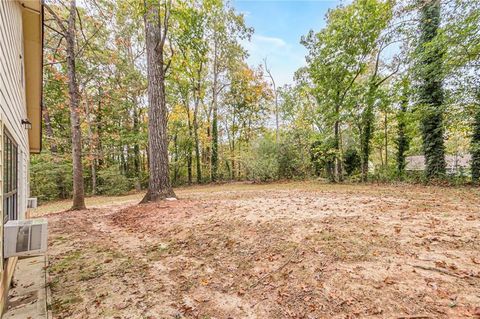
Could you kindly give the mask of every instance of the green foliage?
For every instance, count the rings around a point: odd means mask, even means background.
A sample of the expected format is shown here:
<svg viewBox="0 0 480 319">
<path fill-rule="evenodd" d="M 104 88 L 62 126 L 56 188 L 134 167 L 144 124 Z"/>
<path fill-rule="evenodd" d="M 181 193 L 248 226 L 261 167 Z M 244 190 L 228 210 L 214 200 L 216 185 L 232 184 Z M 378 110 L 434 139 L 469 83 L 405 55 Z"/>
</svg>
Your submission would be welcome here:
<svg viewBox="0 0 480 319">
<path fill-rule="evenodd" d="M 311 145 L 310 151 L 311 161 L 313 163 L 316 175 L 326 177 L 333 181 L 335 180 L 334 171 L 335 159 L 339 156 L 335 147 L 335 140 L 332 138 L 321 141 L 320 139 L 315 140 Z"/>
<path fill-rule="evenodd" d="M 437 35 L 440 22 L 440 1 L 430 1 L 423 4 L 420 10 L 420 38 L 418 52 L 417 72 L 419 80 L 418 91 L 418 103 L 422 114 L 421 127 L 423 142 L 423 149 L 425 157 L 426 167 L 425 175 L 429 178 L 437 178 L 445 176 L 446 168 L 444 138 L 443 113 L 444 94 L 442 84 L 442 58 L 443 52 L 441 48 L 433 41 Z"/>
<path fill-rule="evenodd" d="M 134 187 L 126 176 L 122 175 L 117 166 L 112 166 L 103 169 L 98 172 L 98 190 L 99 194 L 106 195 L 123 195 L 130 191 Z"/>
<path fill-rule="evenodd" d="M 443 154 L 472 153 L 472 180 L 480 179 L 480 112 L 475 108 L 480 98 L 475 95 L 479 86 L 478 62 L 480 58 L 480 1 L 458 0 L 440 7 L 440 1 L 415 1 L 408 3 L 386 0 L 355 0 L 328 11 L 325 28 L 310 31 L 301 41 L 308 51 L 307 65 L 295 72 L 295 82 L 271 92 L 262 67 L 249 67 L 243 42 L 251 37 L 253 29 L 246 26 L 244 16 L 223 0 L 171 2 L 167 43 L 165 47 L 166 95 L 168 110 L 169 165 L 171 182 L 175 185 L 231 179 L 275 180 L 281 178 L 307 178 L 313 174 L 337 181 L 348 175 L 350 180 L 371 178 L 378 181 L 392 181 L 400 178 L 415 182 L 426 182 L 444 171 Z M 145 7 L 158 6 L 159 2 L 148 0 L 144 3 L 121 0 L 106 0 L 94 4 L 86 0 L 86 5 L 79 8 L 76 28 L 78 44 L 77 75 L 80 86 L 80 111 L 86 190 L 91 191 L 96 180 L 99 194 L 122 194 L 137 186 L 145 187 L 148 179 L 147 113 L 144 20 Z M 72 155 L 64 40 L 48 26 L 45 30 L 44 105 L 44 149 L 53 153 L 32 157 L 32 193 L 43 201 L 71 196 L 71 164 L 67 159 Z M 407 155 L 427 155 L 427 177 L 404 172 Z M 278 146 L 274 141 L 272 93 L 276 93 L 280 120 Z M 156 15 L 147 19 L 165 18 L 165 8 L 162 4 Z M 65 9 L 60 5 L 54 8 L 63 18 Z M 467 173 L 451 183 L 461 182 L 470 177 Z M 420 13 L 420 24 L 408 22 Z M 46 24 L 54 21 L 47 13 Z"/>
<path fill-rule="evenodd" d="M 31 195 L 38 198 L 41 202 L 56 199 L 65 199 L 70 197 L 72 192 L 72 164 L 70 160 L 63 159 L 44 153 L 32 156 L 30 164 L 30 175 L 31 181 L 30 185 L 31 189 Z"/>
<path fill-rule="evenodd" d="M 344 162 L 345 172 L 346 172 L 348 176 L 350 176 L 356 173 L 359 173 L 361 166 L 361 160 L 360 156 L 355 148 L 349 147 L 346 151 L 344 155 Z"/>
<path fill-rule="evenodd" d="M 252 148 L 250 153 L 247 157 L 245 163 L 249 172 L 249 176 L 251 179 L 264 182 L 278 179 L 279 175 L 279 166 L 277 158 L 277 147 L 273 139 L 268 136 L 264 136 L 255 140 L 252 144 Z"/>
<path fill-rule="evenodd" d="M 378 65 L 373 68 L 375 70 L 362 91 L 365 96 L 363 103 L 359 103 L 355 90 L 357 82 L 367 75 L 369 70 L 369 64 L 375 59 L 375 54 L 379 55 L 385 47 L 378 45 L 388 41 L 384 39 L 380 39 L 381 33 L 387 26 L 392 17 L 392 3 L 388 1 L 370 0 L 358 0 L 347 6 L 342 6 L 330 11 L 327 16 L 327 26 L 318 33 L 311 32 L 301 40 L 310 52 L 307 58 L 308 66 L 308 72 L 313 84 L 312 91 L 316 98 L 320 112 L 324 115 L 326 125 L 333 127 L 335 154 L 340 155 L 340 127 L 346 113 L 350 112 L 356 107 L 362 107 L 366 110 L 361 115 L 362 145 L 361 149 L 366 163 L 368 162 L 370 139 L 372 135 L 374 114 L 375 92 L 381 82 L 377 81 Z M 342 180 L 340 157 L 335 157 L 335 168 L 336 180 Z"/>
<path fill-rule="evenodd" d="M 410 143 L 410 139 L 407 134 L 407 124 L 408 116 L 407 118 L 408 104 L 408 83 L 404 80 L 401 94 L 400 103 L 400 108 L 397 115 L 398 128 L 396 141 L 397 152 L 396 156 L 397 170 L 397 174 L 400 178 L 404 175 L 406 164 L 406 152 L 408 151 Z"/>
<path fill-rule="evenodd" d="M 472 154 L 471 169 L 472 180 L 474 183 L 478 183 L 480 179 L 480 93 L 479 96 L 479 103 L 476 107 L 476 111 L 473 126 L 473 132 L 471 140 L 471 156 Z"/>
<path fill-rule="evenodd" d="M 305 132 L 298 132 L 296 131 L 289 134 L 288 133 L 282 138 L 280 143 L 278 146 L 278 151 L 277 155 L 278 159 L 278 168 L 279 178 L 288 179 L 296 179 L 305 178 L 311 175 L 311 166 L 309 150 L 309 144 Z"/>
</svg>

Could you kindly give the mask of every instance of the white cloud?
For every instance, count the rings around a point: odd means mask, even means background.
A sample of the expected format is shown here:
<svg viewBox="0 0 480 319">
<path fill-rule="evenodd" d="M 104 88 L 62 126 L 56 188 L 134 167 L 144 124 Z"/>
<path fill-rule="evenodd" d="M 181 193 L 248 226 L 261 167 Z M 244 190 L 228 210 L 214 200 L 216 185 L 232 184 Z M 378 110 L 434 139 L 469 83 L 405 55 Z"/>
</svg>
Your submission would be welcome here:
<svg viewBox="0 0 480 319">
<path fill-rule="evenodd" d="M 268 44 L 273 45 L 280 48 L 281 47 L 286 47 L 287 45 L 285 41 L 283 39 L 275 37 L 271 37 L 260 35 L 255 35 L 254 33 L 252 41 L 253 42 L 257 41 L 256 42 Z"/>
<path fill-rule="evenodd" d="M 248 63 L 252 66 L 257 66 L 264 63 L 264 59 L 267 58 L 268 65 L 278 85 L 279 86 L 293 82 L 293 76 L 295 71 L 300 67 L 305 64 L 305 50 L 297 45 L 293 45 L 281 38 L 257 34 L 253 34 L 251 41 L 245 41 L 243 44 L 249 54 Z"/>
</svg>

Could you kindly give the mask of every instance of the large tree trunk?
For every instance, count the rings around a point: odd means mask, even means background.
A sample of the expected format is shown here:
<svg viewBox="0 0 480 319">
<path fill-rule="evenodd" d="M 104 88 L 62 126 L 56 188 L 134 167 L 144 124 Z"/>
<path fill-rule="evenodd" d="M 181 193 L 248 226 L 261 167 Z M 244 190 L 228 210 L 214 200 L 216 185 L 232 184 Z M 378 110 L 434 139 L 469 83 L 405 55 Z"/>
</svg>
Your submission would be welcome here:
<svg viewBox="0 0 480 319">
<path fill-rule="evenodd" d="M 72 148 L 73 170 L 73 202 L 71 210 L 78 210 L 85 209 L 84 182 L 83 177 L 82 154 L 82 142 L 79 111 L 79 98 L 78 85 L 76 77 L 75 58 L 75 32 L 76 8 L 76 4 L 75 0 L 71 0 L 66 39 L 67 65 L 69 94 L 70 102 L 70 116 L 71 128 Z"/>
<path fill-rule="evenodd" d="M 147 192 L 144 198 L 142 199 L 142 203 L 161 200 L 170 197 L 175 197 L 169 178 L 168 155 L 167 116 L 167 112 L 165 90 L 165 73 L 166 67 L 164 61 L 164 46 L 166 39 L 168 19 L 161 19 L 159 8 L 154 5 L 147 7 L 144 17 L 145 25 L 147 60 L 148 98 L 149 105 L 148 116 L 149 116 L 148 127 L 149 163 L 149 184 Z M 161 21 L 166 21 L 166 25 L 160 25 Z M 169 12 L 165 12 L 168 18 Z"/>
<path fill-rule="evenodd" d="M 440 0 L 423 0 L 421 9 L 420 24 L 421 34 L 419 44 L 419 78 L 420 82 L 418 91 L 419 93 L 419 102 L 423 110 L 423 116 L 421 122 L 421 128 L 423 140 L 423 148 L 425 156 L 426 170 L 426 176 L 429 178 L 436 178 L 444 176 L 446 172 L 444 137 L 443 114 L 442 105 L 444 101 L 441 72 L 442 66 L 442 53 L 439 48 L 431 46 L 432 40 L 436 37 L 440 23 Z"/>
</svg>

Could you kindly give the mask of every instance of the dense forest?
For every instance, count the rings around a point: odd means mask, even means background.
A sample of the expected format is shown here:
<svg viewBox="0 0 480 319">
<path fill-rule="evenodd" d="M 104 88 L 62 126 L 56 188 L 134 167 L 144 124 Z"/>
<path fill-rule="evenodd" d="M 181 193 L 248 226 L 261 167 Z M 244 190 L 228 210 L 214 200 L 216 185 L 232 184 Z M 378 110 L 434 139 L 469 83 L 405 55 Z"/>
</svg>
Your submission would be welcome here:
<svg viewBox="0 0 480 319">
<path fill-rule="evenodd" d="M 74 207 L 83 208 L 83 194 L 120 194 L 143 189 L 159 182 L 157 187 L 236 180 L 270 181 L 280 179 L 323 178 L 334 182 L 404 181 L 421 182 L 476 183 L 480 176 L 480 2 L 468 0 L 356 0 L 328 12 L 324 29 L 311 31 L 299 39 L 308 51 L 305 66 L 296 72 L 293 84 L 278 87 L 267 57 L 262 65 L 248 66 L 245 45 L 254 32 L 232 5 L 222 0 L 169 0 L 163 1 L 99 0 L 69 1 L 51 0 L 45 4 L 43 131 L 43 153 L 33 157 L 31 165 L 32 193 L 43 201 L 74 197 Z M 470 169 L 451 172 L 447 169 L 446 155 L 460 156 L 471 154 Z M 407 156 L 425 155 L 425 171 L 415 173 L 406 171 Z"/>
</svg>

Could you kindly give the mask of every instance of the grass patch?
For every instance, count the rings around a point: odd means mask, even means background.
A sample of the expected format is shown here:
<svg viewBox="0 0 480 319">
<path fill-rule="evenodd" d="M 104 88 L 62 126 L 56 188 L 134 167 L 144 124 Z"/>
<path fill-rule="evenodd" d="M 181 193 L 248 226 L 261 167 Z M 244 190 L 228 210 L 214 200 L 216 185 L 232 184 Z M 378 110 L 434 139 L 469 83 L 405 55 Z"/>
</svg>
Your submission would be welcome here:
<svg viewBox="0 0 480 319">
<path fill-rule="evenodd" d="M 62 259 L 57 263 L 55 263 L 49 268 L 52 272 L 61 273 L 71 269 L 76 266 L 78 261 L 83 255 L 83 251 L 81 250 L 76 250 L 69 253 L 65 256 L 62 256 Z"/>
</svg>

